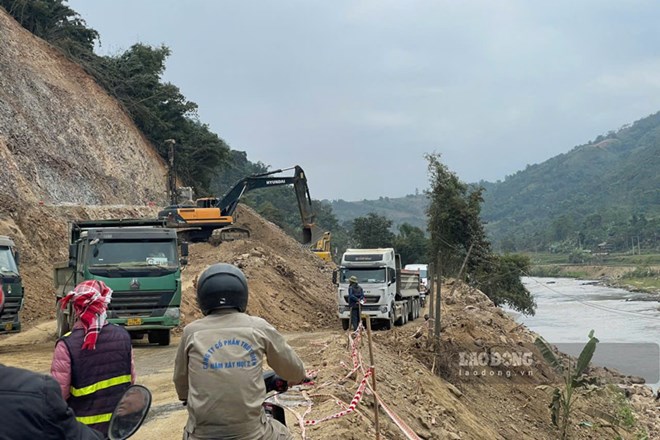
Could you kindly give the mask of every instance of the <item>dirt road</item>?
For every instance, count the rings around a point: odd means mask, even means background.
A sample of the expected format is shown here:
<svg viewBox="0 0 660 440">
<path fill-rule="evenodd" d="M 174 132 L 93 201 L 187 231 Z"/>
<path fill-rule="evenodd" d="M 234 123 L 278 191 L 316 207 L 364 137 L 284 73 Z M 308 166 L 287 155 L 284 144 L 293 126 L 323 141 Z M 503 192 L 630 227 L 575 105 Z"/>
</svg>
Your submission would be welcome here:
<svg viewBox="0 0 660 440">
<path fill-rule="evenodd" d="M 134 438 L 139 439 L 156 439 L 162 440 L 179 439 L 188 413 L 178 400 L 172 383 L 173 365 L 180 337 L 173 337 L 171 346 L 165 347 L 151 345 L 143 341 L 135 341 L 133 345 L 138 383 L 146 386 L 152 392 L 153 398 L 152 408 L 146 422 Z M 40 324 L 22 333 L 0 337 L 0 363 L 10 366 L 24 368 L 37 372 L 48 374 L 55 342 L 55 321 L 49 321 Z M 327 347 L 341 339 L 345 334 L 339 330 L 284 334 L 289 342 L 300 355 L 309 369 L 317 369 L 328 365 L 328 357 L 335 358 L 338 354 L 336 348 L 347 348 L 341 344 L 323 355 Z M 286 416 L 293 431 L 300 433 L 294 414 L 290 413 Z M 320 380 L 329 379 L 321 374 Z"/>
</svg>

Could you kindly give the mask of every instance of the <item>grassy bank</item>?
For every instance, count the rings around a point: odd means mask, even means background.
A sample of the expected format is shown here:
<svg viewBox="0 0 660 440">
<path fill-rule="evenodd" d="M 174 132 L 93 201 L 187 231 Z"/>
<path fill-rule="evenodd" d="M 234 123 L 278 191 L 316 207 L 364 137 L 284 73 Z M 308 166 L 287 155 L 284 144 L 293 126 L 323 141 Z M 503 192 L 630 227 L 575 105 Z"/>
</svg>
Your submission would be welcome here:
<svg viewBox="0 0 660 440">
<path fill-rule="evenodd" d="M 653 293 L 660 293 L 660 254 L 633 255 L 615 254 L 591 257 L 583 262 L 570 262 L 576 258 L 564 254 L 534 253 L 527 255 L 532 263 L 530 275 L 540 277 L 567 277 L 581 279 L 595 279 L 600 280 L 609 285 L 624 288 L 628 290 Z"/>
</svg>

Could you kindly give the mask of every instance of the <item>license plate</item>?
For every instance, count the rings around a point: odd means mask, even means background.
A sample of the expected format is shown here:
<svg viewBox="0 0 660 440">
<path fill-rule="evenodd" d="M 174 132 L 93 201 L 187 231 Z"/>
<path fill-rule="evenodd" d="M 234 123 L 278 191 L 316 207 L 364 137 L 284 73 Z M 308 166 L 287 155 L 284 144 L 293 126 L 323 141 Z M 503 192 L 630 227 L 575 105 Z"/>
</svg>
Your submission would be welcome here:
<svg viewBox="0 0 660 440">
<path fill-rule="evenodd" d="M 13 323 L 6 323 L 4 326 L 4 330 L 7 331 L 11 331 L 13 328 Z"/>
<path fill-rule="evenodd" d="M 127 326 L 138 326 L 142 324 L 142 319 L 140 318 L 128 318 L 127 321 Z"/>
</svg>

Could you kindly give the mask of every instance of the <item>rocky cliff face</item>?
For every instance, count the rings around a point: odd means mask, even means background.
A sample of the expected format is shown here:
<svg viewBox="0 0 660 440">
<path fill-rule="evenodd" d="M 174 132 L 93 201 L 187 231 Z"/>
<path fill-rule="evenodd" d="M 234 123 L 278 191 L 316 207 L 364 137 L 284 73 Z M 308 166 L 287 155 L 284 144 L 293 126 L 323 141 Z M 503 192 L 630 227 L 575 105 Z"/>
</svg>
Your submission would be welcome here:
<svg viewBox="0 0 660 440">
<path fill-rule="evenodd" d="M 81 68 L 67 60 L 59 51 L 26 31 L 0 8 L 0 161 L 0 213 L 21 211 L 22 204 L 43 201 L 48 204 L 71 203 L 92 205 L 101 204 L 143 204 L 148 201 L 163 202 L 166 190 L 165 165 L 114 99 L 108 96 Z"/>
<path fill-rule="evenodd" d="M 115 100 L 109 96 L 79 67 L 71 62 L 56 49 L 25 30 L 0 8 L 0 235 L 11 235 L 16 242 L 23 256 L 21 270 L 26 290 L 26 300 L 22 315 L 26 322 L 54 316 L 54 306 L 39 307 L 40 304 L 54 304 L 54 290 L 52 286 L 52 266 L 67 256 L 67 221 L 75 219 L 134 217 L 153 217 L 166 200 L 166 169 L 164 163 Z"/>
</svg>

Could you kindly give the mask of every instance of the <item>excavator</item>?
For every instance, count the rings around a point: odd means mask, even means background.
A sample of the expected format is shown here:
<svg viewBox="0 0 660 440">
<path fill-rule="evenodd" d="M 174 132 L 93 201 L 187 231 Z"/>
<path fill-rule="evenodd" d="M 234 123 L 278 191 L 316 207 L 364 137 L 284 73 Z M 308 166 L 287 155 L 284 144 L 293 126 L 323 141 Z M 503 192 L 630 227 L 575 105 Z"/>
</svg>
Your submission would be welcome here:
<svg viewBox="0 0 660 440">
<path fill-rule="evenodd" d="M 331 234 L 328 230 L 328 232 L 324 232 L 322 236 L 311 246 L 311 251 L 324 260 L 330 262 L 332 261 L 331 248 Z"/>
<path fill-rule="evenodd" d="M 251 232 L 246 228 L 235 225 L 234 213 L 242 196 L 247 192 L 255 189 L 275 187 L 285 185 L 293 185 L 302 219 L 303 244 L 311 248 L 317 246 L 322 240 L 324 233 L 315 223 L 316 219 L 312 206 L 312 202 L 305 174 L 302 168 L 297 165 L 292 167 L 249 176 L 238 181 L 222 198 L 212 197 L 200 198 L 196 200 L 194 205 L 172 205 L 159 212 L 158 218 L 167 220 L 168 226 L 180 228 L 180 235 L 191 241 L 207 241 L 213 244 L 239 239 L 249 238 Z M 294 169 L 294 176 L 276 176 L 274 175 Z"/>
</svg>

